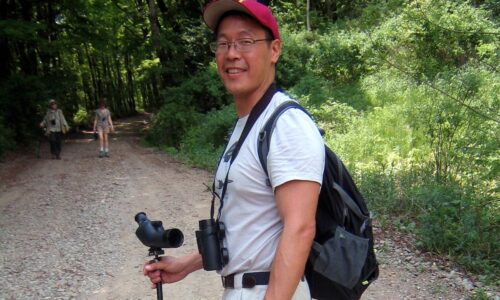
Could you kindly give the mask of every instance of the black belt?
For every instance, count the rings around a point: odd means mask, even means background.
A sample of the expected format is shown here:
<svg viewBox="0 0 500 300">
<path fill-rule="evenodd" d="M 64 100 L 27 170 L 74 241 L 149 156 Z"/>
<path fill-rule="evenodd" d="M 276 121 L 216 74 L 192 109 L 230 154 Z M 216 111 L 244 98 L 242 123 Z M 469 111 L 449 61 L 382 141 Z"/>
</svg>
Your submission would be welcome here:
<svg viewBox="0 0 500 300">
<path fill-rule="evenodd" d="M 242 288 L 252 288 L 257 285 L 267 285 L 269 282 L 270 272 L 255 272 L 251 273 L 244 273 L 242 279 Z M 235 274 L 231 274 L 227 276 L 222 276 L 222 284 L 224 288 L 234 288 L 235 284 Z"/>
</svg>

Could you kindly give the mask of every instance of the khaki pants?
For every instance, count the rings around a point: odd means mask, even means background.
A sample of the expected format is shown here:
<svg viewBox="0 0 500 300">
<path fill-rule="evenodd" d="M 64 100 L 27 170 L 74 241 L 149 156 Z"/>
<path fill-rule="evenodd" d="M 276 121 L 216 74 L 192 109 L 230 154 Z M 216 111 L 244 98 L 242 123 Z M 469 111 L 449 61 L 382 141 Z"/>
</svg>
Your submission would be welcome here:
<svg viewBox="0 0 500 300">
<path fill-rule="evenodd" d="M 223 300 L 263 300 L 268 286 L 266 285 L 259 285 L 252 288 L 242 288 L 236 285 L 234 289 L 225 289 L 223 296 Z M 309 288 L 306 280 L 299 282 L 298 286 L 291 300 L 312 300 L 309 292 Z M 235 277 L 235 282 L 241 282 L 241 274 L 239 279 L 237 274 Z"/>
</svg>

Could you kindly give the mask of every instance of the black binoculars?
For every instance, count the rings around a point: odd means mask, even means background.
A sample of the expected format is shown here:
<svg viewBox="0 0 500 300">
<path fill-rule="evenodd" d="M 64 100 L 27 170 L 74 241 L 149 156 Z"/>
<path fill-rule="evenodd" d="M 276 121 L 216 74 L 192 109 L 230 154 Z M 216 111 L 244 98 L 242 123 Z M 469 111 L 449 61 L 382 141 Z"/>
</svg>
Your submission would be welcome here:
<svg viewBox="0 0 500 300">
<path fill-rule="evenodd" d="M 205 220 L 199 220 L 199 226 L 200 230 L 196 232 L 196 236 L 199 253 L 201 253 L 204 270 L 209 271 L 216 270 L 220 270 L 228 263 L 229 259 L 228 250 L 222 246 L 225 235 L 225 228 L 224 223 L 215 221 L 214 219 L 207 219 Z"/>
<path fill-rule="evenodd" d="M 136 231 L 136 235 L 141 242 L 145 245 L 152 248 L 175 248 L 179 247 L 183 244 L 184 238 L 183 234 L 180 230 L 175 228 L 166 230 L 164 230 L 163 226 L 161 221 L 150 221 L 144 212 L 141 212 L 135 215 L 135 221 L 140 225 Z"/>
</svg>

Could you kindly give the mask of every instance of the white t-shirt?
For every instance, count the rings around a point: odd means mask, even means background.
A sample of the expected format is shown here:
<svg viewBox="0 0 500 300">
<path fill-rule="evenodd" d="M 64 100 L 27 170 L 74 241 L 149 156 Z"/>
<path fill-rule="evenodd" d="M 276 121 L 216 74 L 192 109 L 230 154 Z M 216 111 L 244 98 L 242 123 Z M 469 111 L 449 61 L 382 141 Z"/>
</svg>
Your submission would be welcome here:
<svg viewBox="0 0 500 300">
<path fill-rule="evenodd" d="M 229 256 L 229 263 L 221 270 L 221 275 L 226 276 L 233 273 L 264 271 L 270 271 L 283 226 L 275 201 L 273 190 L 282 184 L 292 180 L 304 180 L 322 183 L 325 153 L 323 140 L 314 122 L 303 112 L 297 109 L 290 109 L 283 113 L 279 118 L 271 138 L 268 159 L 268 170 L 272 188 L 265 183 L 267 178 L 258 158 L 258 136 L 261 129 L 276 107 L 282 103 L 291 100 L 287 95 L 277 91 L 267 107 L 256 121 L 241 147 L 239 152 L 230 169 L 228 179 L 228 183 L 220 220 L 226 225 L 226 237 L 223 244 L 228 248 Z M 215 181 L 215 192 L 221 196 L 224 180 L 228 171 L 231 155 L 248 118 L 246 116 L 238 120 L 231 136 L 226 150 L 217 169 Z"/>
</svg>

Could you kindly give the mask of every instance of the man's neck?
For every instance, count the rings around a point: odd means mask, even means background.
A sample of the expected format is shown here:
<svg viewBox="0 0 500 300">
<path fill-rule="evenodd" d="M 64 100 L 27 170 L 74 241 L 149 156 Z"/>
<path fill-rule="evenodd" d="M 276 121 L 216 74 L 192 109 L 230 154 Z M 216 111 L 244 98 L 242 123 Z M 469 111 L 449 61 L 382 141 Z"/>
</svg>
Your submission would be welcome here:
<svg viewBox="0 0 500 300">
<path fill-rule="evenodd" d="M 255 91 L 250 94 L 238 95 L 233 96 L 234 101 L 238 118 L 241 118 L 249 114 L 253 108 L 259 101 L 263 96 L 273 82 L 273 81 L 262 85 Z"/>
</svg>

